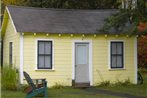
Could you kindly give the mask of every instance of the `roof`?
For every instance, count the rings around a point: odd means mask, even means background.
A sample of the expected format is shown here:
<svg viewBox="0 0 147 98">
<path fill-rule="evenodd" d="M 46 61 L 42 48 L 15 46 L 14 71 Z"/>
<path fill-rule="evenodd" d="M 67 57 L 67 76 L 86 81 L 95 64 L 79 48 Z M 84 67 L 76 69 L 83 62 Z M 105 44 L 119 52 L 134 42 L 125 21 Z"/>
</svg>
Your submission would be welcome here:
<svg viewBox="0 0 147 98">
<path fill-rule="evenodd" d="M 30 32 L 41 33 L 39 32 L 48 33 L 70 33 L 74 34 L 77 33 L 92 34 L 96 34 L 101 33 L 97 31 L 103 26 L 103 25 L 106 18 L 114 13 L 116 13 L 117 10 L 113 9 L 93 10 L 84 10 L 66 9 L 62 9 L 44 8 L 27 7 L 13 6 L 8 6 L 8 9 L 14 24 L 17 32 Z"/>
</svg>

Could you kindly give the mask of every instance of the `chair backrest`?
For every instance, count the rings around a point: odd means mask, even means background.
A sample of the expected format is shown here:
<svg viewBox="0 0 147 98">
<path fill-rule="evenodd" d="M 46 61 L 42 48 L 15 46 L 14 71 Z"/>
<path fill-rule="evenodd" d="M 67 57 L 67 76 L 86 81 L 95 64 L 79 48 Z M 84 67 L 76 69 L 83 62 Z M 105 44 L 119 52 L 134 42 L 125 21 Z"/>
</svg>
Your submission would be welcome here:
<svg viewBox="0 0 147 98">
<path fill-rule="evenodd" d="M 25 78 L 27 82 L 32 88 L 33 89 L 35 89 L 36 88 L 34 82 L 33 81 L 27 72 L 24 71 L 23 73 Z"/>
</svg>

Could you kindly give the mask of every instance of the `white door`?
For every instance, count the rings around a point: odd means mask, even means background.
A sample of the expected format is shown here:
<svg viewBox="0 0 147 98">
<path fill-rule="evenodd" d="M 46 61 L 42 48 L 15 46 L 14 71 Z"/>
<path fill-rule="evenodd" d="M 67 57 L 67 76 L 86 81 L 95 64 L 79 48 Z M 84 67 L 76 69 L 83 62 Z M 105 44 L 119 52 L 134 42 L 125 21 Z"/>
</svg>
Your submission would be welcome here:
<svg viewBox="0 0 147 98">
<path fill-rule="evenodd" d="M 75 43 L 75 83 L 90 83 L 89 76 L 89 43 Z"/>
</svg>

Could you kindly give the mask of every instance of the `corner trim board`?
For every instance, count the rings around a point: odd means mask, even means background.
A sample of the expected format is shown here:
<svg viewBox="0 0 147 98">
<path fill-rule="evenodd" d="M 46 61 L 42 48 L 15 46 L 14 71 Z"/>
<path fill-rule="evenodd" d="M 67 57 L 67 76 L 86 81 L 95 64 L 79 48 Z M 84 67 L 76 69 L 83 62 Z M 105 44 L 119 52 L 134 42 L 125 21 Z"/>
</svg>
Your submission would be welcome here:
<svg viewBox="0 0 147 98">
<path fill-rule="evenodd" d="M 19 71 L 20 75 L 20 84 L 23 84 L 23 65 L 24 61 L 22 60 L 24 60 L 23 55 L 24 57 L 23 52 L 24 52 L 23 49 L 23 44 L 24 46 L 23 41 L 23 36 L 21 32 L 20 34 L 20 67 Z"/>
<path fill-rule="evenodd" d="M 138 75 L 137 77 L 138 65 L 137 67 L 138 63 L 138 58 L 137 53 L 138 55 L 137 50 L 138 52 L 137 47 L 137 38 L 135 36 L 134 41 L 134 69 L 135 67 L 134 72 L 135 70 L 134 74 L 135 73 L 134 77 L 135 75 L 134 80 L 135 78 L 134 83 L 137 84 L 137 79 Z"/>
</svg>

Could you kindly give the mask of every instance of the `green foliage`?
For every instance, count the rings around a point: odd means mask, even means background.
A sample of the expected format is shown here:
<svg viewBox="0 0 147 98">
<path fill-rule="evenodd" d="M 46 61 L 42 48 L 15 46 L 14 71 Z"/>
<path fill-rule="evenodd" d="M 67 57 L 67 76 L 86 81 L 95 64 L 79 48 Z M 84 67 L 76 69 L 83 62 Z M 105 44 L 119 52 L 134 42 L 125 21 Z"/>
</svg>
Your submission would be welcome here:
<svg viewBox="0 0 147 98">
<path fill-rule="evenodd" d="M 146 98 L 147 96 L 147 74 L 145 73 L 143 74 L 142 74 L 144 79 L 144 83 L 141 85 L 131 84 L 127 86 L 117 86 L 111 87 L 113 86 L 109 87 L 100 87 L 97 89 L 102 89 L 109 90 L 115 92 L 126 93 L 137 96 L 144 96 Z"/>
<path fill-rule="evenodd" d="M 105 8 L 118 8 L 118 7 L 120 3 L 118 2 L 115 1 L 117 0 L 21 0 L 17 1 L 19 5 L 30 6 L 36 7 L 51 8 L 63 8 L 78 9 L 90 9 Z"/>
<path fill-rule="evenodd" d="M 139 37 L 138 40 L 138 64 L 139 66 L 137 67 L 143 68 L 147 68 L 147 36 L 141 36 L 143 37 Z"/>
<path fill-rule="evenodd" d="M 110 84 L 110 81 L 103 81 L 99 83 L 98 86 L 98 87 L 109 86 L 110 86 L 111 82 Z"/>
<path fill-rule="evenodd" d="M 139 72 L 142 74 L 147 74 L 147 68 L 139 68 Z"/>
<path fill-rule="evenodd" d="M 113 84 L 110 86 L 126 86 L 131 85 L 131 83 L 129 79 L 127 79 L 123 81 L 118 80 Z"/>
<path fill-rule="evenodd" d="M 135 33 L 139 32 L 137 28 L 138 24 L 141 22 L 147 22 L 147 11 L 145 5 L 145 0 L 138 0 L 138 2 L 137 7 L 133 9 L 133 8 L 124 9 L 120 9 L 120 11 L 115 14 L 114 14 L 106 19 L 105 22 L 105 23 L 100 31 L 103 32 L 107 33 L 111 32 L 116 33 L 118 32 L 132 34 L 137 34 Z M 147 34 L 147 32 L 141 32 L 146 34 Z"/>
<path fill-rule="evenodd" d="M 127 79 L 123 81 L 117 80 L 115 83 L 111 83 L 111 82 L 107 80 L 108 81 L 103 81 L 98 84 L 97 86 L 100 87 L 108 87 L 121 86 L 126 86 L 131 85 L 130 81 L 131 80 Z"/>
<path fill-rule="evenodd" d="M 2 70 L 2 76 L 1 80 L 2 84 L 2 89 L 13 90 L 17 90 L 17 76 L 16 69 L 9 66 L 4 66 Z"/>
<path fill-rule="evenodd" d="M 143 84 L 143 79 L 142 75 L 140 71 L 138 71 L 137 76 L 137 84 L 140 84 L 138 85 Z"/>
<path fill-rule="evenodd" d="M 57 89 L 61 89 L 67 87 L 62 84 L 64 83 L 56 82 L 55 81 L 55 85 L 52 86 L 52 88 Z"/>
</svg>

